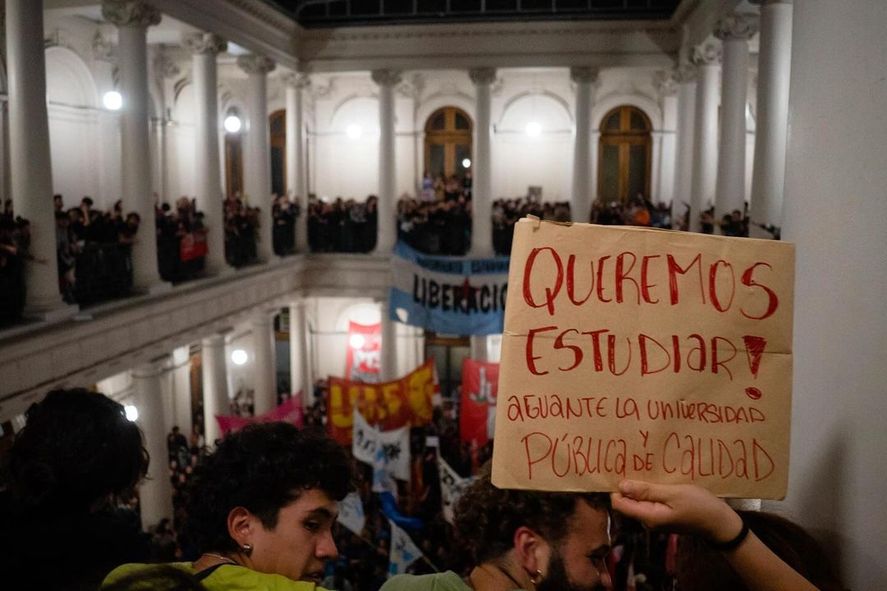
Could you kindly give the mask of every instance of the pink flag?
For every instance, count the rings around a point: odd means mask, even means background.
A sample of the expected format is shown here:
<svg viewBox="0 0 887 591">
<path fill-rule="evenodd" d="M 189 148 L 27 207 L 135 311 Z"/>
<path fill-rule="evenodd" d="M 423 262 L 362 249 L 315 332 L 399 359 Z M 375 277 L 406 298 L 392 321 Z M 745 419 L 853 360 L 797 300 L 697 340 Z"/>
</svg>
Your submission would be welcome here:
<svg viewBox="0 0 887 591">
<path fill-rule="evenodd" d="M 301 399 L 303 395 L 300 391 L 268 413 L 257 417 L 248 417 L 215 415 L 223 436 L 240 429 L 247 425 L 255 423 L 279 422 L 287 422 L 299 427 L 303 427 L 304 417 L 304 412 Z"/>
</svg>

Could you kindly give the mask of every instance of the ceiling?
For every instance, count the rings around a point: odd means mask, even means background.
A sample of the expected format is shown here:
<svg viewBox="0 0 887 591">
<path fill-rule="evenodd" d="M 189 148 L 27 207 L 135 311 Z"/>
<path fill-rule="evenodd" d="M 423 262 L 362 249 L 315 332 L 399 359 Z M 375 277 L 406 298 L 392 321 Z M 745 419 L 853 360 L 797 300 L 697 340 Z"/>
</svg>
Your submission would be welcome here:
<svg viewBox="0 0 887 591">
<path fill-rule="evenodd" d="M 509 21 L 570 20 L 669 20 L 682 0 L 263 0 L 292 17 L 302 26 L 310 28 L 400 24 Z"/>
</svg>

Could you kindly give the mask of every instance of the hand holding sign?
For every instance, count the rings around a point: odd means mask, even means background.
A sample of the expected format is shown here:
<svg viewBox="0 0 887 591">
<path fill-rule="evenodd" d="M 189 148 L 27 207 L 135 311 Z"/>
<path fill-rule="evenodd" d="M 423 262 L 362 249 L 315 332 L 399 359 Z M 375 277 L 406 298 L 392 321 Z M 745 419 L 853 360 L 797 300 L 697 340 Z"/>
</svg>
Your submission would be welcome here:
<svg viewBox="0 0 887 591">
<path fill-rule="evenodd" d="M 786 243 L 580 224 L 562 225 L 526 219 L 517 223 L 511 262 L 497 411 L 497 439 L 508 443 L 494 447 L 493 481 L 497 486 L 554 490 L 614 490 L 618 481 L 629 478 L 658 482 L 693 482 L 724 496 L 782 498 L 786 490 L 791 399 L 791 345 L 794 250 Z"/>
</svg>

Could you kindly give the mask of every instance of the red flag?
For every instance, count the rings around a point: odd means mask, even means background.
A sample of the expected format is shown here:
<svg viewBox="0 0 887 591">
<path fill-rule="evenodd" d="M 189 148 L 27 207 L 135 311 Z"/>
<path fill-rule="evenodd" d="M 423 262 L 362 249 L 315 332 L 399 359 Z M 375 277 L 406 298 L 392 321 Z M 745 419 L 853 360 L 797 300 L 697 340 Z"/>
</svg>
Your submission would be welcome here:
<svg viewBox="0 0 887 591">
<path fill-rule="evenodd" d="M 346 364 L 345 377 L 349 380 L 374 383 L 379 381 L 380 377 L 381 331 L 381 324 L 364 325 L 349 321 L 348 344 L 346 348 Z"/>
<path fill-rule="evenodd" d="M 462 374 L 462 384 L 460 408 L 460 432 L 462 440 L 482 447 L 492 436 L 492 426 L 495 415 L 499 367 L 498 363 L 482 362 L 467 358 L 463 361 Z"/>
</svg>

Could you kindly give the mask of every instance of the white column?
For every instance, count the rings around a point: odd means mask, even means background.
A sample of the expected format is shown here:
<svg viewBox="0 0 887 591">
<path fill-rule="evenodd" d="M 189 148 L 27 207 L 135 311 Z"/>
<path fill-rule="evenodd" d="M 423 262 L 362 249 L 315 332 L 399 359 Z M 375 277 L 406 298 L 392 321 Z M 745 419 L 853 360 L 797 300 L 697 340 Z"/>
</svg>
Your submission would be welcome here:
<svg viewBox="0 0 887 591">
<path fill-rule="evenodd" d="M 42 262 L 28 261 L 25 266 L 26 271 L 27 313 L 53 317 L 73 314 L 76 310 L 64 305 L 59 292 L 51 164 L 46 96 L 46 77 L 43 36 L 43 2 L 39 0 L 11 0 L 6 3 L 6 38 L 8 73 L 9 137 L 11 184 L 14 213 L 30 221 L 31 227 L 31 240 L 30 253 Z"/>
<path fill-rule="evenodd" d="M 654 131 L 653 136 L 654 142 L 653 161 L 656 171 L 652 178 L 650 200 L 655 204 L 661 202 L 672 204 L 673 196 L 676 156 L 677 98 L 678 85 L 674 70 L 668 70 L 657 73 L 655 80 L 662 111 L 662 122 L 661 129 Z"/>
<path fill-rule="evenodd" d="M 696 68 L 689 63 L 685 63 L 680 66 L 675 73 L 675 78 L 678 83 L 678 108 L 676 169 L 674 191 L 672 205 L 672 217 L 673 223 L 676 228 L 678 218 L 684 214 L 691 201 L 691 195 L 692 177 L 694 168 L 693 163 L 694 122 L 696 90 Z"/>
<path fill-rule="evenodd" d="M 715 42 L 710 41 L 693 49 L 693 59 L 698 69 L 695 108 L 693 154 L 693 169 L 691 191 L 689 230 L 698 232 L 700 228 L 700 213 L 711 205 L 714 201 L 717 173 L 718 101 L 718 83 L 720 48 Z"/>
<path fill-rule="evenodd" d="M 272 214 L 269 127 L 267 99 L 267 74 L 275 69 L 275 63 L 269 58 L 259 55 L 239 56 L 238 64 L 248 75 L 246 148 L 244 154 L 244 190 L 250 205 L 260 208 L 259 236 L 257 247 L 258 258 L 262 261 L 270 261 L 273 256 L 272 233 Z"/>
<path fill-rule="evenodd" d="M 272 410 L 277 406 L 276 371 L 274 334 L 272 313 L 264 310 L 258 310 L 251 315 L 250 320 L 255 358 L 254 393 L 254 407 L 256 417 Z"/>
<path fill-rule="evenodd" d="M 207 240 L 208 251 L 205 262 L 206 274 L 217 274 L 229 269 L 225 257 L 224 215 L 223 206 L 224 193 L 221 184 L 221 168 L 219 142 L 217 72 L 216 55 L 227 50 L 227 42 L 217 35 L 197 32 L 184 36 L 184 46 L 192 52 L 192 77 L 194 84 L 194 98 L 196 110 L 195 145 L 196 196 L 199 207 L 204 213 L 205 224 L 208 229 Z"/>
<path fill-rule="evenodd" d="M 155 133 L 158 179 L 158 192 L 161 201 L 170 201 L 170 175 L 169 166 L 170 158 L 171 134 L 168 126 L 167 111 L 165 101 L 161 101 L 161 112 L 157 113 L 154 121 L 156 122 Z M 181 75 L 181 69 L 175 60 L 169 55 L 168 50 L 158 48 L 153 61 L 153 72 L 156 89 L 161 95 L 165 94 L 166 79 L 175 79 Z"/>
<path fill-rule="evenodd" d="M 378 227 L 375 251 L 380 254 L 390 254 L 396 241 L 396 197 L 395 112 L 395 88 L 401 81 L 400 71 L 391 70 L 373 70 L 372 79 L 379 87 L 379 127 L 380 131 L 379 148 L 379 172 L 378 185 L 379 189 L 378 216 Z"/>
<path fill-rule="evenodd" d="M 491 87 L 496 78 L 496 70 L 492 68 L 477 68 L 469 71 L 469 76 L 475 87 L 476 102 L 475 117 L 475 133 L 473 149 L 472 220 L 471 245 L 470 255 L 476 257 L 485 257 L 494 255 L 492 239 L 492 150 Z"/>
<path fill-rule="evenodd" d="M 778 227 L 782 225 L 783 190 L 785 179 L 785 159 L 788 115 L 789 84 L 791 69 L 792 11 L 792 0 L 766 0 L 761 8 L 761 25 L 759 41 L 756 133 L 750 209 L 751 236 L 768 238 L 770 234 L 753 224 L 773 225 Z"/>
<path fill-rule="evenodd" d="M 572 218 L 574 222 L 589 222 L 592 198 L 590 182 L 592 166 L 591 157 L 591 108 L 593 87 L 597 79 L 598 73 L 597 68 L 583 67 L 573 67 L 570 71 L 570 76 L 576 87 L 575 102 L 575 119 L 572 188 L 570 200 Z"/>
<path fill-rule="evenodd" d="M 286 75 L 283 79 L 286 86 L 286 167 L 287 189 L 290 196 L 298 202 L 301 214 L 296 221 L 295 238 L 297 253 L 307 253 L 309 249 L 307 234 L 307 215 L 308 195 L 305 144 L 303 135 L 304 127 L 304 90 L 310 86 L 310 79 L 308 75 L 303 73 L 292 73 Z"/>
<path fill-rule="evenodd" d="M 187 436 L 192 432 L 193 419 L 191 393 L 191 376 L 190 349 L 187 345 L 174 350 L 172 356 L 172 382 L 173 404 L 173 425 L 179 426 L 183 434 Z"/>
<path fill-rule="evenodd" d="M 381 349 L 381 380 L 386 381 L 393 380 L 398 378 L 397 354 L 397 334 L 395 320 L 391 320 L 389 312 L 390 306 L 389 298 L 387 297 L 380 301 L 381 313 L 381 333 L 382 338 Z"/>
<path fill-rule="evenodd" d="M 887 5 L 883 0 L 858 0 L 842 4 L 802 1 L 794 3 L 792 20 L 791 111 L 786 160 L 783 238 L 795 244 L 794 345 L 791 464 L 785 509 L 820 539 L 834 540 L 835 562 L 841 565 L 843 587 L 850 589 L 887 589 L 887 556 L 874 549 L 872 542 L 887 540 L 883 491 L 887 430 L 883 427 L 887 412 L 885 352 L 887 348 L 887 197 L 887 164 L 884 147 L 887 137 L 887 82 L 885 76 Z"/>
<path fill-rule="evenodd" d="M 166 369 L 160 363 L 143 365 L 132 370 L 133 387 L 139 415 L 138 422 L 144 434 L 146 447 L 151 459 L 146 479 L 141 484 L 139 489 L 142 528 L 146 529 L 158 523 L 162 518 L 173 518 L 172 489 L 169 472 L 167 446 L 162 403 L 162 383 Z"/>
<path fill-rule="evenodd" d="M 160 12 L 145 3 L 126 0 L 105 0 L 103 4 L 103 17 L 118 27 L 118 45 L 120 80 L 120 89 L 123 96 L 123 105 L 121 113 L 121 135 L 123 204 L 125 210 L 137 212 L 141 220 L 138 234 L 132 248 L 132 257 L 134 286 L 137 290 L 152 292 L 168 288 L 161 280 L 158 269 L 155 223 L 155 206 L 151 190 L 148 105 L 149 101 L 146 32 L 147 27 L 158 24 L 161 19 Z"/>
<path fill-rule="evenodd" d="M 296 301 L 289 306 L 290 332 L 290 347 L 291 389 L 294 394 L 302 390 L 302 401 L 305 408 L 313 404 L 313 387 L 309 374 L 309 355 L 307 335 L 307 325 L 304 301 Z"/>
<path fill-rule="evenodd" d="M 204 412 L 204 436 L 206 445 L 212 447 L 217 439 L 221 439 L 221 433 L 215 415 L 230 415 L 230 400 L 228 390 L 225 341 L 222 335 L 217 334 L 202 339 L 201 365 L 202 377 L 202 393 Z"/>
<path fill-rule="evenodd" d="M 715 35 L 722 40 L 723 52 L 720 130 L 718 172 L 716 188 L 715 231 L 720 234 L 718 223 L 723 215 L 729 214 L 734 210 L 744 211 L 746 166 L 746 112 L 748 60 L 748 40 L 757 30 L 757 21 L 746 15 L 731 13 L 720 20 Z"/>
</svg>

